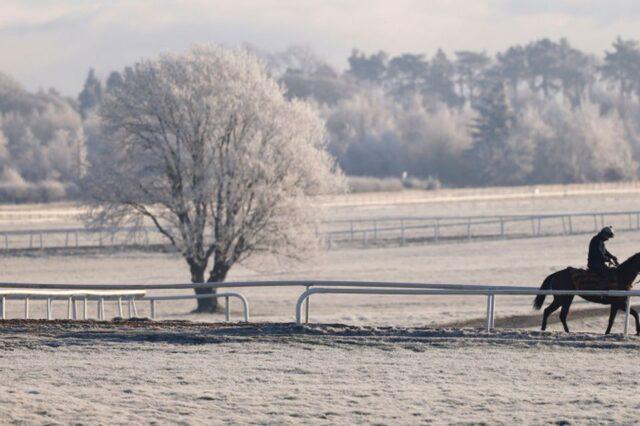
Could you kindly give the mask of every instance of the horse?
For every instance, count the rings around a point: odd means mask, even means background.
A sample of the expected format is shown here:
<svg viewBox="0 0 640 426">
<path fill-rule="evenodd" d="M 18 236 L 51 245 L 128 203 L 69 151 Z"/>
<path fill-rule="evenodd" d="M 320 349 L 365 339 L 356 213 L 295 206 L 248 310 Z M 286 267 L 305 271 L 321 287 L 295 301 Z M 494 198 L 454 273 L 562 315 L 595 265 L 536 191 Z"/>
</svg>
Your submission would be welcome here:
<svg viewBox="0 0 640 426">
<path fill-rule="evenodd" d="M 583 270 L 569 267 L 563 270 L 558 271 L 548 276 L 543 282 L 540 288 L 542 290 L 574 290 L 581 289 L 586 290 L 585 284 L 591 285 L 590 290 L 603 290 L 600 277 L 590 272 Z M 636 253 L 621 264 L 616 271 L 616 279 L 610 283 L 606 290 L 630 290 L 636 278 L 640 272 L 640 253 Z M 574 295 L 554 295 L 552 303 L 544 309 L 541 330 L 546 330 L 548 316 L 561 307 L 560 318 L 565 332 L 570 332 L 566 320 Z M 580 295 L 583 299 L 592 302 L 611 306 L 608 326 L 605 333 L 609 335 L 618 310 L 626 310 L 626 297 L 619 297 Z M 537 295 L 533 303 L 533 308 L 540 311 L 545 299 L 545 295 Z M 640 323 L 638 312 L 631 307 L 630 312 L 634 317 L 636 325 L 636 334 L 640 336 Z"/>
</svg>

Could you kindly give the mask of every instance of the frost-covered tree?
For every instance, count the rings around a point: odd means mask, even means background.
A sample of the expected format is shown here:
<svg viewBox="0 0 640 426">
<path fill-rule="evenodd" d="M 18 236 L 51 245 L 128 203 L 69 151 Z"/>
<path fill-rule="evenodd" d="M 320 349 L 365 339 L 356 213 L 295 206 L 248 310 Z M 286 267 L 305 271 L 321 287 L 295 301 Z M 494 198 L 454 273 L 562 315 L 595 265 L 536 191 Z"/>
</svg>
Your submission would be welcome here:
<svg viewBox="0 0 640 426">
<path fill-rule="evenodd" d="M 150 221 L 168 241 L 180 250 L 189 267 L 192 283 L 204 282 L 210 260 L 209 282 L 222 282 L 233 265 L 259 252 L 299 258 L 312 245 L 316 237 L 310 228 L 314 212 L 309 196 L 335 190 L 341 186 L 341 177 L 332 167 L 333 162 L 325 150 L 325 126 L 316 111 L 304 102 L 286 100 L 276 82 L 266 72 L 261 61 L 245 51 L 210 46 L 195 48 L 185 55 L 165 55 L 156 60 L 141 61 L 124 74 L 122 85 L 106 96 L 100 114 L 105 131 L 114 147 L 100 172 L 94 174 L 90 184 L 93 210 L 89 218 L 90 223 L 138 226 Z M 216 309 L 215 299 L 199 299 L 198 312 L 210 312 Z"/>
</svg>

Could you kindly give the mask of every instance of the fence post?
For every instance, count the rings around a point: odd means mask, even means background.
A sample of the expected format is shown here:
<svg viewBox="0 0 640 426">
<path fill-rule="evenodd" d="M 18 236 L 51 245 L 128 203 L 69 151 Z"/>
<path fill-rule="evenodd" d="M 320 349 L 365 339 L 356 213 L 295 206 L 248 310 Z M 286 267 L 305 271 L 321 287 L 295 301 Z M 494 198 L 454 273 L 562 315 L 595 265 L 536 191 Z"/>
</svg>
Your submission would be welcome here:
<svg viewBox="0 0 640 426">
<path fill-rule="evenodd" d="M 51 320 L 52 318 L 52 300 L 51 298 L 47 298 L 46 301 L 46 312 L 47 320 Z"/>
<path fill-rule="evenodd" d="M 225 322 L 229 322 L 230 320 L 229 300 L 229 298 L 227 295 L 225 298 Z"/>
<path fill-rule="evenodd" d="M 307 297 L 305 303 L 305 324 L 308 324 L 309 322 L 309 301 L 310 297 Z M 306 286 L 306 291 L 309 291 L 310 287 L 311 286 Z"/>
<path fill-rule="evenodd" d="M 533 217 L 531 218 L 532 232 L 532 236 L 535 236 L 536 234 L 535 218 Z"/>
<path fill-rule="evenodd" d="M 630 309 L 630 296 L 627 296 L 626 299 L 625 315 L 624 324 L 624 330 L 623 332 L 624 336 L 628 336 L 628 328 Z"/>
<path fill-rule="evenodd" d="M 155 319 L 156 313 L 156 301 L 155 299 L 151 299 L 150 304 L 151 319 Z"/>
<path fill-rule="evenodd" d="M 86 297 L 84 297 L 83 306 L 83 319 L 86 320 L 88 319 L 88 298 Z"/>
<path fill-rule="evenodd" d="M 486 319 L 486 331 L 489 332 L 491 331 L 491 306 L 492 304 L 491 299 L 492 295 L 490 293 L 488 295 L 487 293 L 487 298 Z"/>
<path fill-rule="evenodd" d="M 569 233 L 571 236 L 573 233 L 572 221 L 572 217 L 570 214 L 568 217 Z"/>
<path fill-rule="evenodd" d="M 6 298 L 3 296 L 0 301 L 0 317 L 2 320 L 6 319 Z"/>
<path fill-rule="evenodd" d="M 540 236 L 541 236 L 541 217 L 538 217 L 537 220 L 537 227 L 538 227 L 537 231 L 537 235 Z"/>
<path fill-rule="evenodd" d="M 29 299 L 27 296 L 25 299 L 25 319 L 29 319 Z"/>
<path fill-rule="evenodd" d="M 491 295 L 491 329 L 494 329 L 495 323 L 495 294 L 493 295 Z"/>
</svg>

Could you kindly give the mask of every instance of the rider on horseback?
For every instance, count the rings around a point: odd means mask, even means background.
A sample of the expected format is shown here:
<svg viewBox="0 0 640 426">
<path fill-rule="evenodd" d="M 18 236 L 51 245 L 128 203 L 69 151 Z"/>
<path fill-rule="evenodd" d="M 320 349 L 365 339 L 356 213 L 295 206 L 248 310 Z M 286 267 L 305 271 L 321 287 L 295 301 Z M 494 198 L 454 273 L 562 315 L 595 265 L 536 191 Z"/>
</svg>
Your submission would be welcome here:
<svg viewBox="0 0 640 426">
<path fill-rule="evenodd" d="M 607 266 L 608 263 L 617 267 L 619 264 L 617 258 L 607 250 L 604 243 L 615 235 L 611 226 L 605 227 L 591 239 L 589 246 L 588 261 L 588 270 L 598 274 L 606 281 L 615 277 L 615 268 Z"/>
</svg>

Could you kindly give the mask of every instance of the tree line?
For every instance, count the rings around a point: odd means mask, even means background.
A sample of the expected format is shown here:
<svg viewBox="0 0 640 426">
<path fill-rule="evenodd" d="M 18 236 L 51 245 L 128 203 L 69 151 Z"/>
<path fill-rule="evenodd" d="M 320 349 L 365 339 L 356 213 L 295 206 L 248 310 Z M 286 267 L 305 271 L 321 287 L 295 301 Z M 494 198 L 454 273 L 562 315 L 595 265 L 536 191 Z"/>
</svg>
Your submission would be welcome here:
<svg viewBox="0 0 640 426">
<path fill-rule="evenodd" d="M 637 178 L 640 149 L 640 47 L 636 41 L 619 38 L 600 56 L 590 55 L 572 46 L 567 40 L 542 39 L 509 48 L 492 56 L 483 51 L 457 51 L 448 55 L 442 49 L 432 54 L 406 53 L 394 56 L 382 51 L 370 54 L 355 49 L 347 59 L 348 68 L 340 73 L 307 48 L 295 47 L 271 54 L 248 47 L 254 54 L 262 57 L 271 75 L 276 78 L 287 98 L 308 100 L 319 110 L 328 130 L 328 148 L 346 174 L 355 176 L 432 178 L 450 186 L 501 185 L 625 180 Z M 102 82 L 91 69 L 77 98 L 64 97 L 52 89 L 31 93 L 7 75 L 0 74 L 0 200 L 5 201 L 51 200 L 82 196 L 84 178 L 98 168 L 111 149 L 97 113 L 107 95 L 121 86 L 131 68 L 113 72 Z"/>
</svg>

